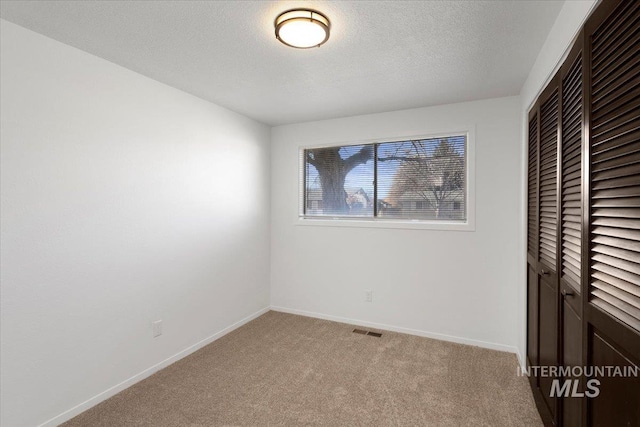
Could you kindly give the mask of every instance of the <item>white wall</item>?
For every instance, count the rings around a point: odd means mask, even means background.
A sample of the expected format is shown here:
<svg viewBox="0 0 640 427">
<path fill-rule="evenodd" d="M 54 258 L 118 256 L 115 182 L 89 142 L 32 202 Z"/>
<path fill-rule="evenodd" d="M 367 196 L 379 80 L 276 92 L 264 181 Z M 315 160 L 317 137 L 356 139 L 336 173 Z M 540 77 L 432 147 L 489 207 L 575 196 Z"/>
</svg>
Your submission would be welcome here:
<svg viewBox="0 0 640 427">
<path fill-rule="evenodd" d="M 174 356 L 181 357 L 198 343 L 269 306 L 269 127 L 2 20 L 1 25 L 1 176 L 2 268 L 1 301 L 2 425 L 9 427 L 39 425 L 131 378 L 131 380 L 49 422 L 56 424 L 159 368 L 154 366 Z M 153 340 L 150 321 L 163 319 L 164 335 Z"/>
<path fill-rule="evenodd" d="M 282 126 L 272 128 L 272 267 L 271 302 L 274 309 L 381 327 L 501 349 L 515 352 L 517 340 L 517 308 L 520 221 L 521 123 L 519 96 Z M 475 152 L 476 220 L 475 231 L 414 230 L 296 225 L 298 201 L 298 146 L 431 134 L 475 127 Z M 364 303 L 365 289 L 374 290 L 373 303 Z"/>
<path fill-rule="evenodd" d="M 599 0 L 575 0 L 565 2 L 524 84 L 520 94 L 521 104 L 522 127 L 521 132 L 522 156 L 521 160 L 522 170 L 520 178 L 521 198 L 520 244 L 518 297 L 520 312 L 518 316 L 518 333 L 519 337 L 518 346 L 519 354 L 526 356 L 526 317 L 527 277 L 526 268 L 527 198 L 527 188 L 528 112 L 539 95 L 553 77 L 570 51 L 572 44 L 592 10 L 597 6 Z M 521 364 L 525 365 L 525 359 L 520 359 Z"/>
</svg>

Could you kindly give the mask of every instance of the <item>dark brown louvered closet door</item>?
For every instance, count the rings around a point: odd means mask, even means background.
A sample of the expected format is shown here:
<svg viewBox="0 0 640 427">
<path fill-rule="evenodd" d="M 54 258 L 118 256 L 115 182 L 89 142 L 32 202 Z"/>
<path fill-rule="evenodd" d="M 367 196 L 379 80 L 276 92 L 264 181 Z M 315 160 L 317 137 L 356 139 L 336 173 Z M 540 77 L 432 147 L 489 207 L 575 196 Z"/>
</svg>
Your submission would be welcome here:
<svg viewBox="0 0 640 427">
<path fill-rule="evenodd" d="M 591 250 L 590 255 L 591 271 L 590 295 L 591 303 L 640 332 L 640 43 L 640 2 L 625 2 L 592 36 L 591 77 L 591 189 Z"/>
<path fill-rule="evenodd" d="M 529 366 L 539 364 L 538 342 L 539 338 L 539 286 L 540 282 L 538 272 L 538 212 L 538 115 L 536 109 L 529 114 L 528 139 L 528 192 L 527 201 L 528 205 L 527 260 L 527 362 Z M 537 377 L 531 376 L 530 379 L 532 388 L 537 389 L 539 386 Z"/>
<path fill-rule="evenodd" d="M 539 258 L 544 267 L 554 272 L 556 268 L 557 210 L 557 163 L 558 123 L 558 93 L 554 90 L 547 101 L 540 106 L 540 173 L 539 178 L 540 182 L 539 195 Z"/>
<path fill-rule="evenodd" d="M 585 307 L 585 329 L 583 337 L 586 352 L 585 363 L 596 366 L 613 366 L 637 368 L 640 364 L 640 2 L 608 0 L 602 3 L 585 24 L 586 51 L 589 55 L 587 70 L 589 118 L 588 122 L 589 136 L 588 149 L 590 172 L 585 182 L 588 187 L 588 196 L 583 206 L 588 212 L 588 231 L 589 245 L 583 253 L 583 263 L 588 263 L 586 276 L 583 280 L 583 289 L 589 295 Z M 614 378 L 605 375 L 596 377 L 600 382 L 598 398 L 586 400 L 587 425 L 640 426 L 640 377 Z"/>
<path fill-rule="evenodd" d="M 561 203 L 561 279 L 570 285 L 576 292 L 580 292 L 581 281 L 582 197 L 582 149 L 583 113 L 582 54 L 575 58 L 568 71 L 562 80 L 562 120 L 561 124 L 562 146 L 562 180 Z"/>
<path fill-rule="evenodd" d="M 572 376 L 574 371 L 564 371 L 562 378 L 555 378 L 573 391 L 559 396 L 550 394 L 552 380 L 542 375 L 530 378 L 533 394 L 544 425 L 575 427 L 596 426 L 640 426 L 640 376 L 622 377 L 603 374 L 602 368 L 613 367 L 640 372 L 640 1 L 606 0 L 599 3 L 584 25 L 558 72 L 536 100 L 529 113 L 528 133 L 527 340 L 527 361 L 528 365 L 599 368 L 589 377 Z M 586 391 L 597 383 L 597 396 L 574 397 L 574 391 Z"/>
<path fill-rule="evenodd" d="M 582 366 L 582 321 L 581 264 L 583 231 L 582 188 L 582 154 L 584 135 L 583 57 L 582 53 L 583 39 L 580 35 L 561 70 L 561 171 L 560 175 L 561 187 L 560 208 L 561 212 L 560 229 L 560 323 L 561 345 L 559 363 L 567 367 Z M 558 421 L 562 426 L 577 427 L 582 425 L 582 402 L 578 399 L 569 397 L 562 399 Z M 567 375 L 561 380 L 580 381 L 580 376 Z"/>
</svg>

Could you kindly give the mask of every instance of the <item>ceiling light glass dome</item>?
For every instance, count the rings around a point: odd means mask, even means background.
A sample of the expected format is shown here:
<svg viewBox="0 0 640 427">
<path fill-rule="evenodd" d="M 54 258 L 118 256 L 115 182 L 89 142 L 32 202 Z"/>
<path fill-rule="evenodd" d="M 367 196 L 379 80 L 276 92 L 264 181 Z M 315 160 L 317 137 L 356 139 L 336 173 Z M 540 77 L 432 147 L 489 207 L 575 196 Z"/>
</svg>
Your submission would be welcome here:
<svg viewBox="0 0 640 427">
<path fill-rule="evenodd" d="M 284 44 L 291 47 L 303 49 L 317 47 L 323 44 L 328 40 L 330 32 L 330 22 L 327 17 L 320 13 L 309 9 L 295 9 L 284 12 L 275 19 L 275 30 L 276 38 Z"/>
</svg>

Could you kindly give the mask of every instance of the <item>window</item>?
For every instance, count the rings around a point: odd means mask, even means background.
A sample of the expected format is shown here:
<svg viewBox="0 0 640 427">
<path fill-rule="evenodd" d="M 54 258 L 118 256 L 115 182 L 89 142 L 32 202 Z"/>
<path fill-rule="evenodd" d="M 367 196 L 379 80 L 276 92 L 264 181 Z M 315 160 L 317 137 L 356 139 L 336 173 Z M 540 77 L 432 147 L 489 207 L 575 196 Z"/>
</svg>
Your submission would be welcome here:
<svg viewBox="0 0 640 427">
<path fill-rule="evenodd" d="M 305 218 L 334 219 L 402 220 L 418 220 L 434 222 L 456 222 L 463 223 L 467 221 L 467 134 L 452 136 L 366 144 L 308 148 L 301 150 L 303 173 L 301 216 Z"/>
</svg>

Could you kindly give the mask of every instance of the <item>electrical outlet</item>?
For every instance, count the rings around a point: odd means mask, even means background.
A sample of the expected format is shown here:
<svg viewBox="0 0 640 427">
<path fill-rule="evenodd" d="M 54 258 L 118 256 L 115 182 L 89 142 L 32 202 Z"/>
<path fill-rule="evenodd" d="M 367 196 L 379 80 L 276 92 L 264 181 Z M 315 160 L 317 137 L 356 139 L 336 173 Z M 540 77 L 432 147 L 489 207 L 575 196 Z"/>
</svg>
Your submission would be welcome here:
<svg viewBox="0 0 640 427">
<path fill-rule="evenodd" d="M 373 298 L 373 291 L 371 290 L 365 290 L 365 302 L 372 302 Z"/>
<path fill-rule="evenodd" d="M 152 322 L 153 333 L 153 337 L 155 338 L 161 335 L 162 335 L 162 320 L 159 320 Z"/>
</svg>

